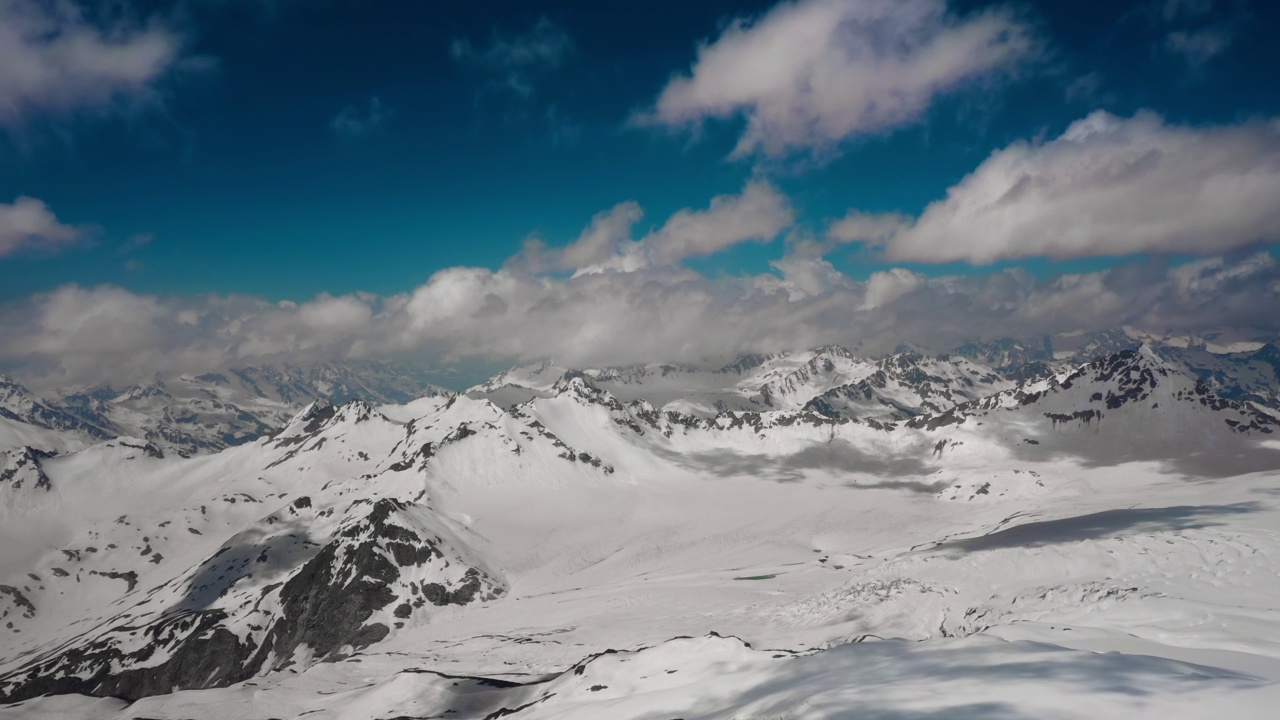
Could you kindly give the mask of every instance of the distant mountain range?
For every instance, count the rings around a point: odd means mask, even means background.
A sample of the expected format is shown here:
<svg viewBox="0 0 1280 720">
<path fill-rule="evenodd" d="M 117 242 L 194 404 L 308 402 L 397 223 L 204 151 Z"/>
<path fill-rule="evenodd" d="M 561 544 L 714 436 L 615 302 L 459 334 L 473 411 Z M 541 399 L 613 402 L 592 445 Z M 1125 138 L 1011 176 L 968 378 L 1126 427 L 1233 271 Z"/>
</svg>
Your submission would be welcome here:
<svg viewBox="0 0 1280 720">
<path fill-rule="evenodd" d="M 936 356 L 909 345 L 884 358 L 864 358 L 836 345 L 807 351 L 744 355 L 728 365 L 713 367 L 661 364 L 577 370 L 624 401 L 639 399 L 704 418 L 729 410 L 752 411 L 808 409 L 839 417 L 901 419 L 939 411 L 1054 374 L 1059 370 L 1144 345 L 1224 398 L 1280 409 L 1280 348 L 1275 341 L 1218 345 L 1193 336 L 1158 338 L 1120 330 L 1027 341 L 1008 339 L 968 343 Z M 47 451 L 75 449 L 110 438 L 134 437 L 166 452 L 186 456 L 216 451 L 257 439 L 282 424 L 309 402 L 320 399 L 340 404 L 356 398 L 375 404 L 394 404 L 453 392 L 431 383 L 425 369 L 402 363 L 367 362 L 245 367 L 201 374 L 164 377 L 145 385 L 62 388 L 40 396 L 0 373 L 0 448 L 31 447 Z M 508 407 L 544 394 L 570 369 L 545 361 L 505 371 L 463 392 Z"/>
<path fill-rule="evenodd" d="M 12 421 L 0 427 L 0 446 L 30 445 L 48 450 L 60 450 L 115 437 L 130 437 L 150 443 L 162 451 L 186 456 L 216 451 L 253 440 L 282 425 L 304 405 L 318 399 L 341 403 L 357 398 L 376 403 L 395 403 L 446 392 L 427 381 L 423 370 L 405 364 L 371 362 L 355 364 L 325 363 L 308 366 L 256 366 L 202 374 L 157 378 L 153 383 L 119 388 L 108 385 L 61 389 L 41 398 L 6 376 L 0 375 L 0 420 Z"/>
<path fill-rule="evenodd" d="M 811 594 L 829 573 L 872 560 L 903 563 L 923 552 L 948 553 L 976 521 L 951 506 L 1014 502 L 1019 510 L 974 510 L 988 534 L 1006 529 L 1044 495 L 1065 503 L 1118 480 L 1099 468 L 1153 468 L 1182 477 L 1209 478 L 1275 470 L 1273 443 L 1280 435 L 1280 355 L 1274 342 L 1227 352 L 1116 333 L 1089 339 L 1070 352 L 1010 340 L 971 344 L 938 356 L 908 348 L 884 358 L 862 358 L 839 346 L 748 357 L 715 368 L 658 364 L 621 368 L 571 369 L 548 362 L 514 368 L 460 393 L 445 391 L 392 364 L 257 368 L 164 379 L 145 386 L 82 388 L 41 399 L 7 378 L 0 387 L 0 527 L 0 702 L 26 701 L 48 694 L 118 698 L 131 702 L 189 689 L 244 688 L 265 678 L 310 672 L 333 693 L 356 662 L 374 685 L 413 673 L 427 648 L 438 662 L 465 660 L 464 670 L 541 648 L 537 662 L 565 667 L 596 651 L 610 624 L 591 615 L 614 605 L 594 599 L 628 587 L 617 608 L 650 607 L 652 622 L 674 631 L 697 624 L 696 598 L 739 597 L 728 589 L 661 596 L 666 571 L 684 583 L 759 581 L 804 571 Z M 881 589 L 882 600 L 923 592 L 923 606 L 881 619 L 897 632 L 924 637 L 982 633 L 978 610 L 1016 618 L 1030 595 L 1092 597 L 1095 590 L 1019 585 L 1009 601 L 909 580 Z M 863 507 L 858 490 L 906 494 L 880 510 L 898 519 L 857 516 L 881 538 L 855 548 L 848 520 Z M 536 631 L 519 628 L 577 596 L 576 620 Z M 467 624 L 471 614 L 534 606 L 510 616 L 501 632 Z M 1095 594 L 1140 592 L 1106 575 Z M 918 541 L 913 533 L 938 516 L 953 524 Z M 441 632 L 453 622 L 472 629 L 454 645 Z M 801 559 L 752 570 L 759 555 Z M 849 610 L 831 622 L 845 628 L 862 616 Z M 809 627 L 802 618 L 777 627 Z"/>
</svg>

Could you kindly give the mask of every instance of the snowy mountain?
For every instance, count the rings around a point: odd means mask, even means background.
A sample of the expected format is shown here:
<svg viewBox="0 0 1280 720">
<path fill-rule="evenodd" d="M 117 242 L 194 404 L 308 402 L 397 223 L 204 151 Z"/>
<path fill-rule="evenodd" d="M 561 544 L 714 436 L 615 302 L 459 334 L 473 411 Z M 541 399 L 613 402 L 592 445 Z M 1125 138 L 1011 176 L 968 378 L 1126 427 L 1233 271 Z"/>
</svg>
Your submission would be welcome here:
<svg viewBox="0 0 1280 720">
<path fill-rule="evenodd" d="M 1179 348 L 1175 347 L 1161 347 L 1158 352 L 1165 358 L 1188 369 L 1198 379 L 1217 394 L 1230 399 L 1249 401 L 1280 409 L 1280 344 L 1272 341 L 1255 350 L 1240 352 L 1216 353 L 1200 347 Z"/>
<path fill-rule="evenodd" d="M 724 367 L 710 368 L 658 364 L 634 367 L 587 369 L 580 372 L 594 384 L 625 402 L 640 400 L 678 412 L 710 418 L 727 411 L 796 410 L 825 403 L 831 408 L 844 407 L 853 415 L 904 417 L 934 410 L 1014 384 L 1003 380 L 999 372 L 959 356 L 929 356 L 913 349 L 880 360 L 863 358 L 840 346 L 826 346 L 811 351 L 744 356 Z M 514 368 L 468 391 L 469 396 L 486 398 L 505 406 L 548 395 L 550 388 L 570 371 L 552 363 Z M 1016 374 L 1022 367 L 1009 370 Z"/>
<path fill-rule="evenodd" d="M 1013 387 L 1015 383 L 988 367 L 971 362 L 961 356 L 928 357 L 916 352 L 903 352 L 877 362 L 873 371 L 855 382 L 836 387 L 809 400 L 804 407 L 829 415 L 853 417 L 881 417 L 897 419 L 944 411 L 962 403 Z"/>
<path fill-rule="evenodd" d="M 1018 368 L 1036 362 L 1054 359 L 1052 339 L 1046 337 L 1039 345 L 1010 338 L 1002 338 L 996 340 L 968 342 L 954 349 L 954 354 L 997 369 L 1009 369 Z"/>
<path fill-rule="evenodd" d="M 106 385 L 57 391 L 50 400 L 40 399 L 16 383 L 0 375 L 0 424 L 0 447 L 36 446 L 48 450 L 60 450 L 114 437 L 132 437 L 168 452 L 187 456 L 219 450 L 256 439 L 286 421 L 303 406 L 318 399 L 341 403 L 355 398 L 380 403 L 394 403 L 447 392 L 429 383 L 418 368 L 390 363 L 337 364 L 328 363 L 311 366 L 267 366 L 240 368 L 219 372 L 158 378 L 152 383 L 119 389 Z M 34 432 L 33 428 L 60 431 L 56 434 Z"/>
<path fill-rule="evenodd" d="M 1203 358 L 1198 350 L 1146 341 L 1099 359 L 1074 364 L 1008 342 L 935 357 L 910 348 L 882 359 L 862 359 L 837 346 L 757 357 L 708 368 L 668 365 L 576 370 L 549 363 L 512 369 L 462 394 L 309 403 L 254 440 L 184 458 L 160 440 L 117 438 L 49 454 L 21 446 L 0 455 L 0 698 L 0 717 L 615 718 L 696 717 L 1201 717 L 1211 712 L 1251 718 L 1280 698 L 1280 579 L 1273 562 L 1280 553 L 1280 413 L 1267 405 L 1267 348 Z M 188 397 L 169 381 L 94 400 L 144 415 Z M 244 388 L 229 376 L 180 387 Z M 263 406 L 286 399 L 257 381 Z"/>
<path fill-rule="evenodd" d="M 174 502 L 159 523 L 136 509 L 109 520 L 95 507 L 87 524 L 69 528 L 74 545 L 9 589 L 10 633 L 45 633 L 57 639 L 50 652 L 34 645 L 19 670 L 5 678 L 6 693 L 16 697 L 68 692 L 136 698 L 186 687 L 220 686 L 293 664 L 334 658 L 377 641 L 437 607 L 496 597 L 504 588 L 467 547 L 466 541 L 424 505 L 369 490 L 365 476 L 378 466 L 368 455 L 387 456 L 401 428 L 359 400 L 340 407 L 322 402 L 311 405 L 277 433 L 254 444 L 172 466 L 158 453 L 113 440 L 78 455 L 46 461 L 45 469 L 57 477 L 65 467 L 91 463 L 100 471 L 95 483 L 123 486 Z M 52 507 L 61 514 L 104 491 L 99 488 L 74 488 L 77 479 L 51 483 L 60 497 Z M 211 486 L 208 496 L 188 494 L 198 486 Z M 113 600 L 106 604 L 85 603 L 86 597 Z"/>
<path fill-rule="evenodd" d="M 54 404 L 46 402 L 6 375 L 0 374 L 0 448 L 10 448 L 34 445 L 54 450 L 62 450 L 87 444 L 110 437 L 110 433 L 99 426 L 85 421 L 69 411 Z"/>
<path fill-rule="evenodd" d="M 1276 338 L 1248 338 L 1228 335 L 1220 330 L 1199 334 L 1157 334 L 1126 327 L 1107 330 L 1059 334 L 1043 339 L 1044 348 L 1056 359 L 1076 364 L 1100 359 L 1128 349 L 1133 349 L 1141 345 L 1157 348 L 1193 350 L 1215 355 L 1224 355 L 1255 352 Z"/>
</svg>

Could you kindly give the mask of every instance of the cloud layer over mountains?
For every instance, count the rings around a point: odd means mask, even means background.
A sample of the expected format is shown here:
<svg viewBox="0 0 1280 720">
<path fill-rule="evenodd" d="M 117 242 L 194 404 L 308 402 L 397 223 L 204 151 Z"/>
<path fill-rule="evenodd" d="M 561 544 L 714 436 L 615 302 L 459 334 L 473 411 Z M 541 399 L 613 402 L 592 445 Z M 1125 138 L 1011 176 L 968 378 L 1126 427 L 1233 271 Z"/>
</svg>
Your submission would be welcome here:
<svg viewBox="0 0 1280 720">
<path fill-rule="evenodd" d="M 1033 335 L 1128 325 L 1160 333 L 1229 327 L 1273 335 L 1280 330 L 1280 262 L 1263 252 L 1173 265 L 1155 259 L 1091 273 L 1066 274 L 1045 281 L 1017 268 L 979 275 L 932 277 L 899 268 L 874 273 L 865 281 L 849 278 L 824 259 L 791 257 L 775 264 L 777 272 L 712 279 L 680 266 L 652 267 L 632 272 L 596 272 L 567 277 L 534 274 L 520 269 L 452 268 L 438 272 L 412 292 L 387 296 L 360 294 L 318 297 L 305 303 L 271 303 L 245 296 L 156 297 L 113 287 L 68 286 L 0 306 L 0 362 L 37 387 L 145 377 L 159 371 L 193 371 L 277 360 L 344 359 L 411 353 L 449 363 L 475 357 L 498 361 L 551 357 L 576 366 L 727 359 L 741 352 L 777 350 L 836 342 L 867 352 L 888 351 L 904 340 L 945 348 L 972 338 Z"/>
<path fill-rule="evenodd" d="M 698 200 L 643 229 L 644 209 L 632 199 L 599 211 L 576 239 L 557 248 L 533 236 L 500 267 L 424 267 L 421 286 L 396 294 L 320 295 L 306 302 L 272 302 L 245 295 L 157 296 L 108 285 L 85 287 L 74 283 L 0 304 L 0 366 L 38 387 L 146 377 L 163 370 L 196 371 L 277 360 L 342 359 L 412 354 L 445 362 L 553 358 L 572 366 L 728 359 L 740 353 L 839 343 L 870 353 L 890 350 L 904 340 L 945 348 L 963 340 L 1131 326 L 1154 332 L 1197 332 L 1220 327 L 1273 338 L 1280 328 L 1280 268 L 1271 245 L 1280 237 L 1280 119 L 1242 116 L 1216 124 L 1186 122 L 1147 110 L 1121 115 L 1100 108 L 1060 122 L 1061 132 L 1004 143 L 917 213 L 869 211 L 857 197 L 842 198 L 830 217 L 806 214 L 804 191 L 785 192 L 795 157 L 826 160 L 907 125 L 923 123 L 940 100 L 969 88 L 998 89 L 1035 71 L 1053 52 L 1044 27 L 1001 4 L 967 12 L 944 0 L 795 0 L 758 15 L 728 18 L 716 35 L 697 46 L 691 67 L 648 89 L 629 118 L 618 117 L 611 133 L 634 138 L 637 126 L 684 133 L 718 121 L 730 124 L 738 142 L 729 159 L 747 178 L 738 191 Z M 157 96 L 167 78 L 193 62 L 189 40 L 174 19 L 125 11 L 93 13 L 72 3 L 0 0 L 0 132 L 30 120 L 107 112 Z M 525 34 L 494 30 L 487 43 L 463 37 L 441 50 L 452 63 L 484 76 L 487 87 L 528 99 L 539 80 L 585 50 L 562 27 L 543 17 Z M 48 253 L 84 243 L 88 230 L 63 220 L 41 198 L 0 198 L 0 256 Z M 708 277 L 685 261 L 772 243 L 777 250 L 768 270 Z M 343 137 L 366 136 L 391 114 L 373 93 L 367 109 L 352 104 L 330 124 Z M 1122 258 L 1108 269 L 1050 275 L 1009 267 L 1006 260 Z M 1209 15 L 1206 3 L 1168 2 L 1161 17 L 1166 24 Z M 849 275 L 841 252 L 869 262 L 865 277 Z M 1171 26 L 1169 42 L 1188 50 L 1190 26 Z M 1002 264 L 981 271 L 930 268 L 941 263 Z"/>
</svg>

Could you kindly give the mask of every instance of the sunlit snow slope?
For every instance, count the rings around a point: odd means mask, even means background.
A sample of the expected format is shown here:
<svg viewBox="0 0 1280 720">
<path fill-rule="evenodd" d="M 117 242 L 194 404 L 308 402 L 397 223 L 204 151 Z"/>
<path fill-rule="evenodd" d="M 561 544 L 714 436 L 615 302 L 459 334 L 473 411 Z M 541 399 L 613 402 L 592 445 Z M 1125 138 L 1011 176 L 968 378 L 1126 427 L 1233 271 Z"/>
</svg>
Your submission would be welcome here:
<svg viewBox="0 0 1280 720">
<path fill-rule="evenodd" d="M 1057 363 L 1023 377 L 960 355 L 931 357 L 910 351 L 872 362 L 837 348 L 745 359 L 725 368 L 649 367 L 576 373 L 548 364 L 508 372 L 462 395 L 430 397 L 399 405 L 313 403 L 268 437 L 214 454 L 183 459 L 144 442 L 112 440 L 55 455 L 18 448 L 0 462 L 0 717 L 239 718 L 922 718 L 1271 717 L 1280 688 L 1280 414 L 1245 397 L 1227 398 L 1170 353 L 1142 345 L 1086 364 Z"/>
</svg>

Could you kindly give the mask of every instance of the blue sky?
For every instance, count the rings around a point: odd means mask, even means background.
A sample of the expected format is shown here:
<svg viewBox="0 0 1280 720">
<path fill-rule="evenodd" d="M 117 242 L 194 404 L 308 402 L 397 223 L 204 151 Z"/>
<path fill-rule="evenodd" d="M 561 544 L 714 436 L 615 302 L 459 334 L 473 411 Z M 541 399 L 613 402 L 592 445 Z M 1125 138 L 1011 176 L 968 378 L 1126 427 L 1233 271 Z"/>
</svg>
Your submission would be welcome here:
<svg viewBox="0 0 1280 720">
<path fill-rule="evenodd" d="M 416 291 L 436 273 L 457 267 L 522 268 L 564 281 L 585 268 L 521 252 L 531 236 L 553 250 L 578 242 L 594 216 L 630 200 L 644 209 L 625 239 L 640 240 L 683 210 L 694 213 L 760 182 L 786 207 L 744 236 L 664 251 L 671 268 L 731 285 L 743 278 L 787 277 L 779 263 L 811 259 L 857 283 L 894 268 L 929 278 L 1026 272 L 1046 284 L 1063 274 L 1099 273 L 1123 264 L 1165 265 L 1273 252 L 1278 229 L 1257 212 L 1229 227 L 1207 224 L 1196 237 L 1164 240 L 1087 237 L 1041 246 L 1012 230 L 1005 239 L 968 239 L 958 206 L 921 214 L 978 169 L 1003 172 L 987 159 L 1012 147 L 1032 148 L 1030 163 L 1055 163 L 1054 141 L 1092 115 L 1112 137 L 1186 143 L 1185 156 L 1245 145 L 1255 165 L 1227 172 L 1234 178 L 1274 174 L 1274 118 L 1280 115 L 1279 5 L 1259 0 L 1176 0 L 1037 2 L 830 0 L 609 3 L 188 0 L 184 2 L 85 3 L 69 13 L 32 0 L 9 0 L 2 6 L 13 32 L 0 36 L 0 46 L 49 72 L 33 85 L 0 69 L 0 209 L 25 197 L 42 203 L 48 225 L 0 227 L 0 298 L 12 313 L 27 313 L 60 288 L 109 288 L 174 305 L 204 294 L 249 296 L 267 304 L 367 292 L 381 299 Z M 839 25 L 824 55 L 771 88 L 735 92 L 735 70 L 761 57 L 762 39 L 824 21 Z M 109 43 L 156 41 L 157 51 L 112 75 L 94 68 L 51 70 L 57 38 L 78 33 Z M 848 214 L 897 222 L 880 239 L 835 233 L 832 225 Z M 752 72 L 766 75 L 807 51 L 784 43 L 779 55 Z M 985 45 L 953 45 L 985 27 L 993 33 Z M 926 66 L 934 50 L 958 53 L 948 61 Z M 623 267 L 596 252 L 594 270 Z M 911 79 L 911 69 L 936 75 L 924 84 Z"/>
<path fill-rule="evenodd" d="M 320 292 L 405 291 L 448 265 L 500 266 L 532 232 L 557 245 L 573 240 L 593 214 L 620 201 L 637 199 L 650 223 L 738 188 L 756 169 L 751 161 L 726 161 L 742 121 L 712 122 L 704 137 L 626 127 L 630 114 L 652 102 L 669 77 L 692 66 L 697 46 L 734 17 L 750 17 L 771 5 L 758 2 L 551 3 L 297 2 L 266 7 L 248 1 L 191 4 L 181 24 L 193 27 L 189 52 L 212 65 L 163 80 L 161 105 L 116 116 L 37 118 L 9 133 L 0 170 L 0 198 L 34 195 L 70 224 L 96 226 L 94 246 L 49 257 L 41 253 L 6 260 L 4 292 L 9 298 L 67 283 L 115 283 L 149 292 L 239 292 L 300 301 Z M 1205 124 L 1278 113 L 1280 49 L 1271 41 L 1280 18 L 1274 3 L 1219 3 L 1210 12 L 1231 24 L 1231 46 L 1206 61 L 1191 62 L 1161 44 L 1173 25 L 1163 22 L 1162 3 L 1028 2 L 1015 7 L 1047 38 L 1048 51 L 1037 68 L 1005 88 L 971 88 L 939 102 L 918 123 L 848 142 L 840 157 L 815 167 L 780 167 L 773 175 L 800 208 L 803 223 L 817 227 L 851 207 L 916 213 L 995 150 L 1018 138 L 1059 132 L 1088 111 L 1102 107 L 1120 115 L 1151 107 L 1173 120 Z M 516 43 L 545 18 L 569 44 L 556 63 L 529 69 L 529 97 L 498 86 L 500 73 L 451 58 L 450 45 L 462 39 L 483 50 L 498 36 Z M 707 272 L 759 269 L 782 252 L 780 243 L 747 246 L 701 264 Z M 384 118 L 361 137 L 343 137 L 331 124 L 346 107 L 365 118 L 376 97 Z M 128 254 L 119 249 L 141 234 L 152 241 Z M 859 273 L 859 260 L 840 258 L 849 271 Z M 952 4 L 970 13 L 987 3 Z"/>
</svg>

